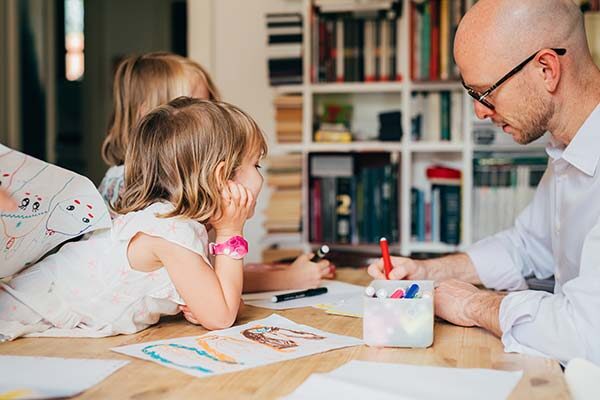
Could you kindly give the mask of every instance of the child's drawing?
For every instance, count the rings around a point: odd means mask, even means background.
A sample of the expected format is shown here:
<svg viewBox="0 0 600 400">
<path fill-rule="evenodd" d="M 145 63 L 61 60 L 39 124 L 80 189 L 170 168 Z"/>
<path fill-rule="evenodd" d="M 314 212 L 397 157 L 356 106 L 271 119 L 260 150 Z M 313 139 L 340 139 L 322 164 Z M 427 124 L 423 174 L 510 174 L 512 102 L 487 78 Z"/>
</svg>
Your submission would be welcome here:
<svg viewBox="0 0 600 400">
<path fill-rule="evenodd" d="M 252 328 L 244 330 L 242 333 L 243 336 L 255 342 L 259 343 L 277 350 L 286 350 L 286 349 L 298 347 L 299 343 L 298 339 L 311 340 L 322 340 L 326 338 L 309 332 L 298 331 L 270 326 L 257 326 Z"/>
<path fill-rule="evenodd" d="M 39 259 L 50 250 L 65 241 L 96 229 L 110 227 L 108 211 L 94 185 L 86 178 L 61 168 L 25 155 L 0 145 L 0 177 L 2 185 L 16 201 L 18 206 L 15 211 L 0 212 L 0 277 L 8 276 L 17 272 Z"/>
<path fill-rule="evenodd" d="M 236 327 L 214 332 L 198 337 L 186 337 L 120 347 L 111 349 L 117 352 L 155 362 L 167 367 L 177 369 L 188 374 L 200 377 L 217 375 L 302 357 L 341 348 L 363 344 L 361 340 L 320 331 L 311 327 L 297 324 L 274 313 L 268 318 Z"/>
</svg>

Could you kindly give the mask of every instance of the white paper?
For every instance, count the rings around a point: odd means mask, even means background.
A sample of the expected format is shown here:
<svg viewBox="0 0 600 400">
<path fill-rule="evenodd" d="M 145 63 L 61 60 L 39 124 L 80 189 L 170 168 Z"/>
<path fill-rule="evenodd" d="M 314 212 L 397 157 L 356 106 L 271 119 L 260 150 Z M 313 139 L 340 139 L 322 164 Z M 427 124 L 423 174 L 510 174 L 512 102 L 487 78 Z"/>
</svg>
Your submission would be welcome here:
<svg viewBox="0 0 600 400">
<path fill-rule="evenodd" d="M 522 371 L 509 372 L 487 369 L 473 369 L 449 368 L 357 361 L 352 361 L 324 375 L 327 381 L 327 392 L 336 393 L 337 398 L 352 399 L 380 398 L 386 399 L 390 396 L 405 399 L 432 400 L 442 399 L 447 400 L 464 400 L 473 399 L 502 400 L 508 397 L 522 377 Z M 326 380 L 319 378 L 306 381 L 293 392 L 287 399 L 294 399 L 305 398 L 331 400 L 331 395 L 322 395 L 324 392 L 322 383 Z M 361 397 L 356 396 L 359 392 Z"/>
<path fill-rule="evenodd" d="M 208 333 L 198 337 L 185 337 L 118 347 L 111 349 L 116 352 L 143 359 L 198 377 L 213 376 L 297 358 L 351 346 L 361 345 L 362 341 L 352 337 L 336 335 L 307 326 L 297 324 L 278 315 L 274 314 L 267 318 L 227 329 Z"/>
<path fill-rule="evenodd" d="M 245 304 L 258 307 L 276 310 L 280 310 L 307 307 L 325 304 L 335 304 L 342 300 L 361 295 L 364 291 L 364 287 L 343 282 L 331 280 L 324 280 L 320 287 L 327 287 L 329 292 L 320 295 L 275 303 L 271 301 L 272 297 L 276 295 L 298 291 L 292 290 L 265 292 L 242 295 L 242 298 Z"/>
<path fill-rule="evenodd" d="M 21 399 L 58 398 L 74 396 L 94 386 L 122 367 L 129 363 L 129 361 L 115 360 L 86 359 L 71 359 L 48 357 L 11 356 L 0 356 L 0 398 Z"/>
<path fill-rule="evenodd" d="M 18 204 L 17 211 L 0 211 L 0 278 L 12 275 L 36 261 L 46 253 L 61 243 L 85 233 L 112 226 L 108 210 L 99 192 L 90 180 L 78 174 L 33 158 L 0 144 L 0 187 L 8 191 Z"/>
</svg>

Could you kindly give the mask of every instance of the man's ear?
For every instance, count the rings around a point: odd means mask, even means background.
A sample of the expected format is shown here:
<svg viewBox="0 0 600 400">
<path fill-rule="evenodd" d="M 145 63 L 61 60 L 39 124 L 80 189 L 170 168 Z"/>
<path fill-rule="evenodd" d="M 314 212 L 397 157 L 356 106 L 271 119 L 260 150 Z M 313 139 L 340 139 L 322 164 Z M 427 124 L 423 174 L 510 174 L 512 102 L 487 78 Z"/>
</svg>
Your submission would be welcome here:
<svg viewBox="0 0 600 400">
<path fill-rule="evenodd" d="M 555 52 L 548 49 L 540 52 L 536 57 L 536 62 L 537 60 L 539 70 L 543 77 L 545 86 L 547 91 L 553 94 L 556 90 L 561 76 L 561 65 L 559 57 Z"/>
</svg>

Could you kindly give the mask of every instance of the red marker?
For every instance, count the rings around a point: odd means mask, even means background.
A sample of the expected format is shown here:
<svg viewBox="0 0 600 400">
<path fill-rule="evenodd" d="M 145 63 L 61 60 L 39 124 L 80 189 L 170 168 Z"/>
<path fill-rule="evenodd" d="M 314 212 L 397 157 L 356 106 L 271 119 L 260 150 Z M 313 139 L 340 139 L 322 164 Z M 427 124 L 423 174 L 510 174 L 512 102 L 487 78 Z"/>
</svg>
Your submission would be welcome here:
<svg viewBox="0 0 600 400">
<path fill-rule="evenodd" d="M 384 264 L 385 277 L 389 280 L 389 275 L 391 271 L 392 268 L 387 239 L 384 237 L 380 239 L 380 245 L 382 253 Z"/>
<path fill-rule="evenodd" d="M 404 290 L 400 288 L 393 292 L 390 298 L 398 299 L 403 298 L 405 294 Z"/>
</svg>

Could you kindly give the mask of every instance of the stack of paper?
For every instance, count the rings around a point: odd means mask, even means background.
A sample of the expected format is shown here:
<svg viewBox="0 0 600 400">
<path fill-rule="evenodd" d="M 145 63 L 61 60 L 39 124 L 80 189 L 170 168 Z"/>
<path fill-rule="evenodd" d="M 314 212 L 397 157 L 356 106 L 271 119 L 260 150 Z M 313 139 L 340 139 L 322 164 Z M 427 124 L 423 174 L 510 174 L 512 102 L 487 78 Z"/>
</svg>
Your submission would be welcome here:
<svg viewBox="0 0 600 400">
<path fill-rule="evenodd" d="M 100 382 L 119 369 L 129 363 L 130 361 L 90 359 L 70 359 L 47 357 L 0 356 L 0 399 L 34 399 L 71 397 L 88 389 Z"/>
<path fill-rule="evenodd" d="M 333 280 L 324 280 L 320 287 L 328 287 L 328 293 L 311 297 L 306 297 L 294 300 L 290 300 L 277 303 L 273 303 L 271 300 L 273 296 L 286 293 L 295 292 L 295 290 L 277 291 L 248 294 L 242 296 L 244 303 L 248 305 L 276 310 L 280 310 L 307 307 L 314 307 L 323 308 L 323 305 L 329 305 L 334 306 L 343 301 L 350 301 L 350 299 L 362 299 L 362 294 L 364 291 L 364 287 Z"/>
<path fill-rule="evenodd" d="M 402 400 L 406 399 L 433 400 L 437 399 L 452 400 L 480 399 L 495 400 L 506 399 L 522 377 L 522 371 L 509 372 L 486 369 L 468 369 L 419 366 L 358 361 L 352 361 L 327 374 L 313 374 L 307 380 L 285 399 L 291 400 L 308 398 L 329 400 L 334 397 L 349 400 L 377 399 L 381 400 L 396 399 Z"/>
</svg>

